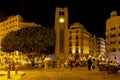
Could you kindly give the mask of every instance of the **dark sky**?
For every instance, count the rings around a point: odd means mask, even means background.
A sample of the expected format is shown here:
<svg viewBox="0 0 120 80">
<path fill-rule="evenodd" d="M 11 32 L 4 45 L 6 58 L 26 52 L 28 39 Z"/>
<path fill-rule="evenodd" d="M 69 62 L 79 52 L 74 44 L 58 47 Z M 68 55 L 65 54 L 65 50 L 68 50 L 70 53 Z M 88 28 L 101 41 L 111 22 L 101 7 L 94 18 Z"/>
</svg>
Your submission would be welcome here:
<svg viewBox="0 0 120 80">
<path fill-rule="evenodd" d="M 71 25 L 75 22 L 78 22 L 84 25 L 85 28 L 92 34 L 96 34 L 98 36 L 105 38 L 105 25 L 106 21 L 109 17 L 110 16 L 110 12 L 115 10 L 118 11 L 118 15 L 120 12 L 120 2 L 119 4 L 118 0 L 4 0 L 0 1 L 0 20 L 4 19 L 4 18 L 14 14 L 14 15 L 19 14 L 22 16 L 23 16 L 24 20 L 27 21 L 35 22 L 42 25 L 47 27 L 54 28 L 55 16 L 55 9 L 57 6 L 60 7 L 68 7 L 69 21 L 69 25 Z"/>
</svg>

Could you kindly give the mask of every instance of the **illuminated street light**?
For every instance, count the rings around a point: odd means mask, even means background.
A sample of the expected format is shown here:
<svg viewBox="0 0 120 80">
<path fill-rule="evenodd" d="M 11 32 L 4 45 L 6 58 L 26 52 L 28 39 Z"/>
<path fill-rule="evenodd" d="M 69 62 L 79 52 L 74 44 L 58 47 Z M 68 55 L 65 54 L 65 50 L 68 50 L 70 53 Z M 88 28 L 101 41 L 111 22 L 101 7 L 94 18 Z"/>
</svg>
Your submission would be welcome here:
<svg viewBox="0 0 120 80">
<path fill-rule="evenodd" d="M 20 52 L 16 51 L 16 55 L 20 54 L 18 53 Z"/>
</svg>

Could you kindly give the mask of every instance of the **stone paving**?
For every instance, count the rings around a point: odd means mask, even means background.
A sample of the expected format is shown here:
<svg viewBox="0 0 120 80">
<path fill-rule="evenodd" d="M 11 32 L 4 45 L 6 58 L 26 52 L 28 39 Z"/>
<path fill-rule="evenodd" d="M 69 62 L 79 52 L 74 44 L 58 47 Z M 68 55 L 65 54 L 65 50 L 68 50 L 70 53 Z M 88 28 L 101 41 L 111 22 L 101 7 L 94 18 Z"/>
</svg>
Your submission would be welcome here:
<svg viewBox="0 0 120 80">
<path fill-rule="evenodd" d="M 16 75 L 15 71 L 10 71 L 10 78 L 8 78 L 8 71 L 1 70 L 0 73 L 0 80 L 18 80 L 19 79 L 26 74 L 24 71 L 18 71 Z"/>
<path fill-rule="evenodd" d="M 25 71 L 26 73 L 27 74 L 18 80 L 120 80 L 120 74 L 110 74 L 105 71 L 99 71 L 98 69 L 94 70 L 87 70 L 87 67 L 80 67 L 78 68 L 74 68 L 73 70 L 67 69 L 61 68 L 63 69 L 58 68 L 45 70 L 43 69 L 37 69 L 27 70 Z"/>
</svg>

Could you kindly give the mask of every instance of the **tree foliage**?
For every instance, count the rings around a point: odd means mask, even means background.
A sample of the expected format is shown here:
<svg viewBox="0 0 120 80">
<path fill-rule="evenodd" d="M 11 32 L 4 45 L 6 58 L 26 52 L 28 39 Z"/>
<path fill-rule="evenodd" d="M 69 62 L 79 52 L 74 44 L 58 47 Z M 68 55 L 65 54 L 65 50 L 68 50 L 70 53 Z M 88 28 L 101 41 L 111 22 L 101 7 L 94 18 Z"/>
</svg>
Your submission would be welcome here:
<svg viewBox="0 0 120 80">
<path fill-rule="evenodd" d="M 3 38 L 1 42 L 2 50 L 2 51 L 7 52 L 12 52 L 17 50 L 18 51 L 25 53 L 45 53 L 49 54 L 54 52 L 54 51 L 55 35 L 53 30 L 48 29 L 43 27 L 26 27 L 28 28 L 23 28 L 19 30 L 10 32 Z"/>
</svg>

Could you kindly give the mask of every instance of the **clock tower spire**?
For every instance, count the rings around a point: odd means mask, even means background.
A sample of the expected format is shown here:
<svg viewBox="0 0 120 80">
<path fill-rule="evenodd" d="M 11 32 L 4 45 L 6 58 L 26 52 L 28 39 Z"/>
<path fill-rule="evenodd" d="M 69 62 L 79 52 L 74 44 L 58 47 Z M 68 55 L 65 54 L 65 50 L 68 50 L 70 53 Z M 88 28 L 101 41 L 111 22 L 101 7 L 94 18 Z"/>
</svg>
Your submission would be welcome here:
<svg viewBox="0 0 120 80">
<path fill-rule="evenodd" d="M 67 41 L 68 37 L 68 11 L 67 7 L 63 8 L 56 7 L 55 16 L 55 32 L 56 36 L 55 49 L 55 59 L 65 59 L 67 57 L 68 53 L 68 49 L 66 48 L 68 48 L 67 45 L 68 39 Z"/>
</svg>

